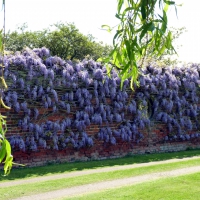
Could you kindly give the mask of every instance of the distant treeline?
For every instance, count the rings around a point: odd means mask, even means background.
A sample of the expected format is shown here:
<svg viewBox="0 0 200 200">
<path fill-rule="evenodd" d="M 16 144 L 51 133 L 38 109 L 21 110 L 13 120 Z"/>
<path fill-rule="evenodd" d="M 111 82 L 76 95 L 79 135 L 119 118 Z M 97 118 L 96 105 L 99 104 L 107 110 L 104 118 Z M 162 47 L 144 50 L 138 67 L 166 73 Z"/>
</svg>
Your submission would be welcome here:
<svg viewBox="0 0 200 200">
<path fill-rule="evenodd" d="M 56 55 L 64 59 L 72 59 L 70 60 L 76 59 L 81 60 L 88 56 L 94 60 L 96 60 L 101 57 L 104 57 L 108 55 L 112 49 L 112 47 L 108 45 L 105 45 L 101 42 L 96 42 L 94 37 L 91 35 L 85 35 L 80 32 L 73 23 L 58 23 L 54 25 L 54 30 L 46 29 L 41 30 L 43 31 L 27 31 L 27 25 L 25 24 L 20 27 L 15 31 L 11 32 L 9 31 L 6 35 L 6 50 L 15 52 L 18 51 L 22 51 L 24 47 L 28 47 L 32 49 L 35 48 L 47 47 L 50 51 L 52 55 Z"/>
</svg>

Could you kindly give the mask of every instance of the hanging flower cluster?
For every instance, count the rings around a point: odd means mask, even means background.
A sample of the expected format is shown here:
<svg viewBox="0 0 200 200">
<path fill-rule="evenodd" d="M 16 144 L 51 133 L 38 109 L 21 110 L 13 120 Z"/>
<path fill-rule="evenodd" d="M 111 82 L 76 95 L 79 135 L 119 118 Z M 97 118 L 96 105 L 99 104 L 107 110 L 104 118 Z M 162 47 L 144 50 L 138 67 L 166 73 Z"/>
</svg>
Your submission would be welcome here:
<svg viewBox="0 0 200 200">
<path fill-rule="evenodd" d="M 146 98 L 151 100 L 152 111 L 152 119 L 163 123 L 167 125 L 168 133 L 164 139 L 165 141 L 180 140 L 188 140 L 200 137 L 200 133 L 198 133 L 200 128 L 200 124 L 198 118 L 200 108 L 199 103 L 199 86 L 200 82 L 199 77 L 200 69 L 200 65 L 194 64 L 191 65 L 173 68 L 169 67 L 163 68 L 157 68 L 152 66 L 148 66 L 147 68 L 142 71 L 142 75 L 140 77 L 140 91 L 142 91 L 141 96 Z"/>
</svg>

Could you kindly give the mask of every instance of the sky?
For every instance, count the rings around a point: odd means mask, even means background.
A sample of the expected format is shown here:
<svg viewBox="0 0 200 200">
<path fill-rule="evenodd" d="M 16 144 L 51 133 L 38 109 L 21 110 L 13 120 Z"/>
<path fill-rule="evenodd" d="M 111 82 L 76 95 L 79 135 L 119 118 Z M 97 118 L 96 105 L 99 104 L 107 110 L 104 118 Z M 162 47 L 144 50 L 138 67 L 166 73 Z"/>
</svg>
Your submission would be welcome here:
<svg viewBox="0 0 200 200">
<path fill-rule="evenodd" d="M 101 29 L 101 25 L 107 24 L 112 27 L 116 26 L 119 22 L 115 17 L 117 5 L 117 0 L 6 0 L 6 31 L 10 30 L 14 30 L 26 22 L 29 30 L 41 30 L 48 27 L 53 24 L 59 22 L 63 22 L 74 23 L 79 30 L 84 34 L 91 34 L 95 37 L 97 41 L 102 41 L 108 44 L 112 44 L 112 39 L 115 32 L 111 33 Z M 171 8 L 168 13 L 169 22 L 167 26 L 179 28 L 184 26 L 188 30 L 176 41 L 177 45 L 183 45 L 178 50 L 179 55 L 178 59 L 184 62 L 200 62 L 200 28 L 199 24 L 200 14 L 199 9 L 200 5 L 200 1 L 196 0 L 174 0 L 179 4 L 184 4 L 180 7 L 177 7 L 178 13 L 178 19 L 173 8 Z M 3 13 L 1 10 L 0 23 L 1 28 L 3 25 Z"/>
</svg>

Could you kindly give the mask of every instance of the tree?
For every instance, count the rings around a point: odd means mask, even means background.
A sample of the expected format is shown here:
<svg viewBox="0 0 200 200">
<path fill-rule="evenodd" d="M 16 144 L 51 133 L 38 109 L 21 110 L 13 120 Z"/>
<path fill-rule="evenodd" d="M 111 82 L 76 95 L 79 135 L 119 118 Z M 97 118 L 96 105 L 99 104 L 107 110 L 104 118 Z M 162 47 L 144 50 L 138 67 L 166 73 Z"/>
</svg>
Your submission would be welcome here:
<svg viewBox="0 0 200 200">
<path fill-rule="evenodd" d="M 34 31 L 36 32 L 26 31 L 27 27 L 28 28 L 27 24 L 23 24 L 22 26 L 17 28 L 17 30 L 12 32 L 8 31 L 8 33 L 6 33 L 5 38 L 6 47 L 5 47 L 7 51 L 11 51 L 13 52 L 20 51 L 25 47 L 34 48 L 38 47 L 43 39 L 44 36 L 45 38 L 46 33 L 45 31 L 41 32 L 42 31 Z"/>
<path fill-rule="evenodd" d="M 167 13 L 169 6 L 174 6 L 176 10 L 176 6 L 175 1 L 163 0 L 118 0 L 118 4 L 116 17 L 120 20 L 117 31 L 113 39 L 113 44 L 114 48 L 110 55 L 110 57 L 104 61 L 109 61 L 110 58 L 112 58 L 112 63 L 120 70 L 120 74 L 122 81 L 122 85 L 125 79 L 131 78 L 131 87 L 133 90 L 133 83 L 137 83 L 138 73 L 138 68 L 142 67 L 148 51 L 148 57 L 155 56 L 160 57 L 166 50 L 170 53 L 176 52 L 172 44 L 173 38 L 172 32 L 168 30 L 167 23 Z M 111 28 L 106 25 L 101 26 L 111 31 Z M 161 12 L 157 12 L 158 8 L 159 8 Z"/>
<path fill-rule="evenodd" d="M 86 36 L 79 32 L 79 31 L 73 23 L 64 24 L 62 23 L 53 24 L 54 30 L 46 29 L 39 31 L 27 31 L 27 25 L 25 24 L 13 32 L 8 32 L 6 35 L 6 50 L 15 52 L 16 51 L 21 51 L 24 47 L 35 48 L 40 48 L 44 46 L 50 50 L 52 55 L 56 55 L 64 59 L 77 59 L 82 60 L 88 55 L 95 60 L 100 57 L 108 55 L 112 50 L 111 46 L 105 45 L 101 43 L 95 42 L 95 38 L 91 35 Z"/>
</svg>

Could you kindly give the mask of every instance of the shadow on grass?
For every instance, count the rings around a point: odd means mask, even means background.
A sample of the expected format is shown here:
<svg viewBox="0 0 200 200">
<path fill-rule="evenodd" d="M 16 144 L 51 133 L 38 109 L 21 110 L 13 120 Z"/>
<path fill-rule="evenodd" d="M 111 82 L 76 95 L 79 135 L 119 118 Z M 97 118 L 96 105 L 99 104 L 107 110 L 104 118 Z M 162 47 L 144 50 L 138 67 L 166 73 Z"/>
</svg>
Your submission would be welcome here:
<svg viewBox="0 0 200 200">
<path fill-rule="evenodd" d="M 9 180 L 28 178 L 47 175 L 70 172 L 75 171 L 79 171 L 89 169 L 93 169 L 103 167 L 110 167 L 114 166 L 134 164 L 141 163 L 147 163 L 155 161 L 161 161 L 171 159 L 180 159 L 188 157 L 199 156 L 200 154 L 200 150 L 188 150 L 186 151 L 178 152 L 150 154 L 136 155 L 131 155 L 121 158 L 93 161 L 81 162 L 67 163 L 63 163 L 59 164 L 57 163 L 39 167 L 33 167 L 15 168 L 12 170 L 10 175 L 5 177 L 1 176 L 0 177 L 0 181 Z"/>
</svg>

